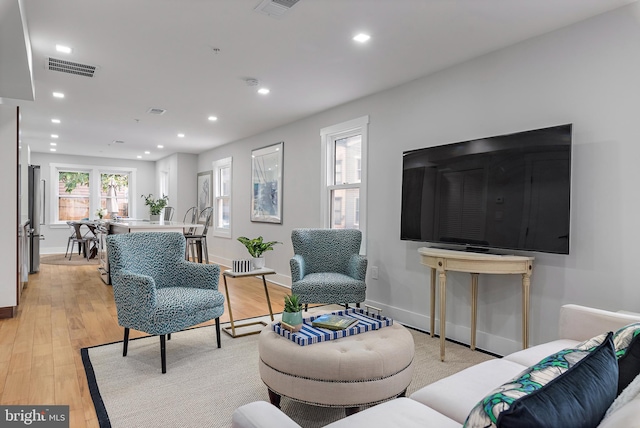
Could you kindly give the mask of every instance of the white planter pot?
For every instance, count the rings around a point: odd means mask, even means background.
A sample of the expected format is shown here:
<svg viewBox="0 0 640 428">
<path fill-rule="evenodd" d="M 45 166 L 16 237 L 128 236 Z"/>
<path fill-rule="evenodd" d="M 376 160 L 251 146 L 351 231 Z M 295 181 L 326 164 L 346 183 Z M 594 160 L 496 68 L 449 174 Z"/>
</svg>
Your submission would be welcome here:
<svg viewBox="0 0 640 428">
<path fill-rule="evenodd" d="M 254 258 L 252 259 L 252 263 L 253 267 L 255 270 L 264 268 L 265 264 L 265 261 L 264 257 L 260 257 L 258 258 Z"/>
<path fill-rule="evenodd" d="M 160 222 L 161 220 L 161 215 L 150 215 L 150 221 L 153 222 Z"/>
</svg>

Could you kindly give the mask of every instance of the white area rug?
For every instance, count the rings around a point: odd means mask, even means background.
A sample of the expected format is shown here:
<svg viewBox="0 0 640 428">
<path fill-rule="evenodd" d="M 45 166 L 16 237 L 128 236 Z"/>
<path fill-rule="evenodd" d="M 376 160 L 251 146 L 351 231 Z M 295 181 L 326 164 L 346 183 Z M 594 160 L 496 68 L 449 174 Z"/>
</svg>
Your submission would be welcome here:
<svg viewBox="0 0 640 428">
<path fill-rule="evenodd" d="M 248 336 L 233 339 L 222 332 L 222 348 L 216 348 L 215 326 L 210 326 L 174 333 L 167 343 L 167 374 L 161 374 L 159 337 L 150 337 L 130 340 L 127 358 L 122 356 L 122 342 L 81 349 L 90 389 L 101 427 L 143 428 L 170 427 L 230 427 L 233 410 L 243 405 L 256 400 L 269 401 L 266 387 L 261 381 L 258 370 L 258 335 Z M 439 339 L 411 329 L 416 346 L 414 377 L 407 391 L 407 396 L 425 385 L 493 357 L 454 343 L 447 342 L 445 363 L 439 360 Z M 344 409 L 317 407 L 298 403 L 283 397 L 281 404 L 282 410 L 303 427 L 320 427 L 344 417 Z"/>
</svg>

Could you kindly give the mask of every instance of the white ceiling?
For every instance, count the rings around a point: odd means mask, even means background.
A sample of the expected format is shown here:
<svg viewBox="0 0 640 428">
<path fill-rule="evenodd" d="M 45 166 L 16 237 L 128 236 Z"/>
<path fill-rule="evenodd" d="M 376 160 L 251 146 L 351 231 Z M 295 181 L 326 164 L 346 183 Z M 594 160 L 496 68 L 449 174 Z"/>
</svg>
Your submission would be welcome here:
<svg viewBox="0 0 640 428">
<path fill-rule="evenodd" d="M 176 152 L 197 153 L 259 133 L 367 95 L 389 88 L 472 58 L 636 1 L 626 0 L 301 0 L 280 20 L 254 11 L 261 0 L 23 0 L 32 47 L 35 102 L 22 102 L 22 141 L 38 152 L 49 152 L 52 133 L 58 134 L 57 153 L 122 158 L 156 160 Z M 92 78 L 45 70 L 48 56 L 100 67 Z M 268 96 L 260 95 L 244 81 L 253 77 L 272 90 Z M 371 40 L 363 45 L 351 40 L 360 31 L 371 35 Z M 68 56 L 54 51 L 56 43 L 71 46 L 74 52 Z M 147 114 L 149 107 L 168 110 L 161 116 Z M 54 90 L 66 94 L 63 100 L 52 98 Z M 219 118 L 216 123 L 206 120 L 212 114 Z M 52 124 L 50 118 L 59 118 L 62 124 Z M 120 139 L 124 144 L 111 143 Z"/>
</svg>

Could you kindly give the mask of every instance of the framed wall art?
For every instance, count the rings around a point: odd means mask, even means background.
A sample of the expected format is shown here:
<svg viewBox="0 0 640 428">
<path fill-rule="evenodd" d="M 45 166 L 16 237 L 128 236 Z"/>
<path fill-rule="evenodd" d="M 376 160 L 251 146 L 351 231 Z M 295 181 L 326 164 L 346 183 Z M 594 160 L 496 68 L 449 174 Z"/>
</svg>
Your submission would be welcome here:
<svg viewBox="0 0 640 428">
<path fill-rule="evenodd" d="M 284 142 L 280 142 L 263 148 L 252 150 L 252 164 L 251 221 L 258 222 L 277 223 L 282 224 L 282 194 L 283 172 L 283 152 Z"/>
<path fill-rule="evenodd" d="M 207 171 L 198 173 L 197 180 L 197 201 L 198 213 L 200 213 L 206 208 L 212 206 L 212 171 Z M 198 222 L 204 222 L 205 218 L 200 218 L 200 214 L 198 214 Z"/>
</svg>

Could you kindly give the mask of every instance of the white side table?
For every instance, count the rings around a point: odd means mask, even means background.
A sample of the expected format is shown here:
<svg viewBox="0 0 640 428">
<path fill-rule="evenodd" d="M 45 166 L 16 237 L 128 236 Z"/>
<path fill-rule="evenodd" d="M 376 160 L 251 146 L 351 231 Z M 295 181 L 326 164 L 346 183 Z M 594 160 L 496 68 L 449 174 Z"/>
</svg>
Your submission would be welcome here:
<svg viewBox="0 0 640 428">
<path fill-rule="evenodd" d="M 269 325 L 263 321 L 258 321 L 241 324 L 235 324 L 232 313 L 231 303 L 228 290 L 227 277 L 232 278 L 238 278 L 252 276 L 261 276 L 262 278 L 263 284 L 271 321 L 275 320 L 274 319 L 273 313 L 265 277 L 266 275 L 275 274 L 275 270 L 268 268 L 263 268 L 246 272 L 235 272 L 229 269 L 222 272 L 229 313 L 230 325 L 222 329 L 233 338 L 251 335 L 260 333 L 260 330 L 243 333 L 236 333 L 236 329 L 253 325 Z"/>
</svg>

